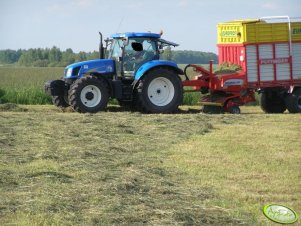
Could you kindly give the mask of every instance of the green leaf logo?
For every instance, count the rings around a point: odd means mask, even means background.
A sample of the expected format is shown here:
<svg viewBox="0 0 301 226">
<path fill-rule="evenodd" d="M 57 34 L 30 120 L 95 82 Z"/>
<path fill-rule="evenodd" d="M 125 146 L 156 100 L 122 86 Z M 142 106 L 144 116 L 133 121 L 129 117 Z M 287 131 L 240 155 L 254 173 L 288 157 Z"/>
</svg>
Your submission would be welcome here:
<svg viewBox="0 0 301 226">
<path fill-rule="evenodd" d="M 264 206 L 263 212 L 266 217 L 275 222 L 285 224 L 289 224 L 293 223 L 297 221 L 298 217 L 297 213 L 292 209 L 282 205 L 274 204 L 270 204 Z"/>
</svg>

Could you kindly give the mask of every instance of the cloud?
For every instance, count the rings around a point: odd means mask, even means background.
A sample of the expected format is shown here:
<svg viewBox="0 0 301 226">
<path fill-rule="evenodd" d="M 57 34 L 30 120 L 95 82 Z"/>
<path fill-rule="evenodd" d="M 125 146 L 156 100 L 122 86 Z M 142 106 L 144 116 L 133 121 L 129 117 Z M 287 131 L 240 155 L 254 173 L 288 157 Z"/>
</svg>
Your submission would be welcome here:
<svg viewBox="0 0 301 226">
<path fill-rule="evenodd" d="M 269 10 L 275 10 L 279 8 L 277 4 L 270 2 L 266 2 L 262 4 L 261 3 L 261 8 Z"/>
</svg>

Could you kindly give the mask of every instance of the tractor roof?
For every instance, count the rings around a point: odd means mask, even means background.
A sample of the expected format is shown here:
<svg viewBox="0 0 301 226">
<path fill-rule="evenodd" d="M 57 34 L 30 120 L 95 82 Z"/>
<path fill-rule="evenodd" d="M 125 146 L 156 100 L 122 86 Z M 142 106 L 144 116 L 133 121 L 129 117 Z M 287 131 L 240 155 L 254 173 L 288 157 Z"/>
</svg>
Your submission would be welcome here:
<svg viewBox="0 0 301 226">
<path fill-rule="evenodd" d="M 112 35 L 111 38 L 115 39 L 124 38 L 140 37 L 149 38 L 154 38 L 158 39 L 158 41 L 162 44 L 166 46 L 170 45 L 175 47 L 180 45 L 163 39 L 161 39 L 161 34 L 146 32 L 127 32 L 125 33 L 117 33 Z"/>
<path fill-rule="evenodd" d="M 127 32 L 125 33 L 117 33 L 112 35 L 111 37 L 114 38 L 121 38 L 130 37 L 128 38 L 133 37 L 143 37 L 156 38 L 160 38 L 161 36 L 160 34 L 147 32 Z"/>
</svg>

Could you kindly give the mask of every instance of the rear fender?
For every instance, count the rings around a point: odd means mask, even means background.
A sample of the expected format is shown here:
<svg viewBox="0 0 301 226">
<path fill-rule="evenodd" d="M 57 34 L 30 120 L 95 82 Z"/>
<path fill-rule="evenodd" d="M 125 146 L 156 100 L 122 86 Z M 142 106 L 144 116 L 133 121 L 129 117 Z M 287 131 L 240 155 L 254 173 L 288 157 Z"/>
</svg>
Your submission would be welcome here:
<svg viewBox="0 0 301 226">
<path fill-rule="evenodd" d="M 134 84 L 136 84 L 132 87 L 136 87 L 135 86 L 139 80 L 141 80 L 146 73 L 151 70 L 155 68 L 162 67 L 168 68 L 176 72 L 177 74 L 182 75 L 184 74 L 183 70 L 182 70 L 178 67 L 176 63 L 170 61 L 160 60 L 152 60 L 154 61 L 150 61 L 144 64 L 135 72 L 134 79 Z"/>
</svg>

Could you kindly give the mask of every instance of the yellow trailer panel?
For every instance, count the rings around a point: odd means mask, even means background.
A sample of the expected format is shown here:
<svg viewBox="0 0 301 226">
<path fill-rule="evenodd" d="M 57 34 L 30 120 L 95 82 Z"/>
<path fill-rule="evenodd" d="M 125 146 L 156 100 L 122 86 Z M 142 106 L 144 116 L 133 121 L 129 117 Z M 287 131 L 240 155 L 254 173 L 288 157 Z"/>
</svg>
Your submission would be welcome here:
<svg viewBox="0 0 301 226">
<path fill-rule="evenodd" d="M 217 27 L 218 35 L 218 44 L 240 44 L 261 43 L 284 42 L 289 42 L 289 27 L 287 22 L 283 23 L 266 23 L 265 21 L 258 19 L 254 20 L 236 20 L 224 23 L 219 23 Z M 290 26 L 291 26 L 291 41 L 301 41 L 301 22 L 292 22 Z"/>
</svg>

